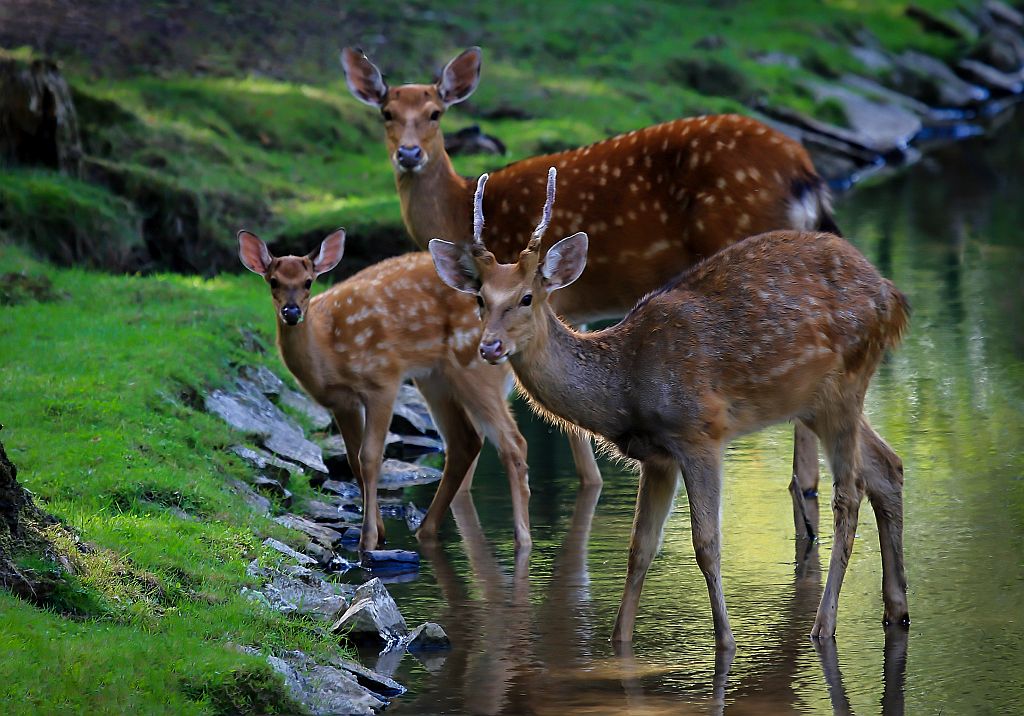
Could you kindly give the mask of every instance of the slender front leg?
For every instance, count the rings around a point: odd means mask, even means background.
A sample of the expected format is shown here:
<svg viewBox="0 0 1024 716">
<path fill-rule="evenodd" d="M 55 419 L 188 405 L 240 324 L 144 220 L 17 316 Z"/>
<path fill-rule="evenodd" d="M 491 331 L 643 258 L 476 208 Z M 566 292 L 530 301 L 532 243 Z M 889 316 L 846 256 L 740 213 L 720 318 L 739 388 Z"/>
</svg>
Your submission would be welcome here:
<svg viewBox="0 0 1024 716">
<path fill-rule="evenodd" d="M 814 432 L 798 420 L 794 426 L 794 445 L 792 475 L 789 489 L 793 502 L 794 522 L 795 532 L 798 540 L 815 540 L 818 534 L 819 516 L 818 490 L 820 473 L 818 460 L 817 439 Z"/>
<path fill-rule="evenodd" d="M 346 449 L 346 459 L 360 489 L 361 494 L 366 494 L 359 459 L 359 455 L 363 439 L 364 425 L 362 410 L 361 406 L 357 404 L 347 404 L 340 407 L 335 407 L 333 413 L 343 439 Z M 380 540 L 384 540 L 384 530 L 382 518 L 378 511 L 375 517 Z"/>
<path fill-rule="evenodd" d="M 655 554 L 660 547 L 664 525 L 671 510 L 678 481 L 678 466 L 672 459 L 651 459 L 642 464 L 638 495 L 631 538 L 626 582 L 612 637 L 613 643 L 632 642 L 638 604 L 646 574 Z"/>
<path fill-rule="evenodd" d="M 379 543 L 380 535 L 377 522 L 379 515 L 377 488 L 386 437 L 392 414 L 394 401 L 397 393 L 397 380 L 395 385 L 367 397 L 365 401 L 365 429 L 359 455 L 360 468 L 363 480 L 363 503 L 364 509 L 362 530 L 359 546 L 359 552 L 376 549 Z"/>
<path fill-rule="evenodd" d="M 839 595 L 853 548 L 863 487 L 859 477 L 860 467 L 859 442 L 859 416 L 842 416 L 841 424 L 831 425 L 819 432 L 829 457 L 834 481 L 832 506 L 834 514 L 834 537 L 826 584 L 811 633 L 812 637 L 832 638 L 835 634 Z"/>
<path fill-rule="evenodd" d="M 706 581 L 710 599 L 717 647 L 722 650 L 735 650 L 735 642 L 729 622 L 720 572 L 721 550 L 720 522 L 722 453 L 720 447 L 705 448 L 702 452 L 687 451 L 685 461 L 681 465 L 690 508 L 691 530 L 696 559 Z"/>
</svg>

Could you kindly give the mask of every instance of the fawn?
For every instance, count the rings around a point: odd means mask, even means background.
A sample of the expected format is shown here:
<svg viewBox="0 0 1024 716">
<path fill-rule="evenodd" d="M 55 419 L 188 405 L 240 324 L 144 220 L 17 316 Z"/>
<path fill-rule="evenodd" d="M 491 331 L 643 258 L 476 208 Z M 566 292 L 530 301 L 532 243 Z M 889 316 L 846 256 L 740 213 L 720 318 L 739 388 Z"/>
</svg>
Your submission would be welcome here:
<svg viewBox="0 0 1024 716">
<path fill-rule="evenodd" d="M 506 403 L 513 379 L 508 366 L 492 366 L 480 359 L 477 350 L 481 330 L 476 302 L 470 297 L 450 291 L 438 278 L 428 253 L 418 252 L 391 258 L 368 268 L 314 297 L 309 296 L 314 279 L 335 267 L 342 258 L 345 235 L 341 229 L 327 237 L 318 249 L 305 256 L 273 257 L 264 242 L 246 230 L 238 233 L 240 259 L 246 268 L 264 277 L 271 290 L 277 317 L 277 344 L 285 364 L 301 385 L 314 399 L 332 412 L 345 442 L 349 464 L 361 487 L 364 506 L 360 550 L 373 550 L 384 537 L 376 488 L 395 399 L 403 378 L 411 377 L 424 396 L 446 444 L 446 458 L 440 486 L 416 535 L 422 540 L 433 540 L 456 491 L 469 486 L 465 478 L 471 473 L 482 447 L 481 433 L 496 446 L 511 486 L 517 548 L 531 546 L 528 507 L 529 494 L 525 444 Z"/>
</svg>

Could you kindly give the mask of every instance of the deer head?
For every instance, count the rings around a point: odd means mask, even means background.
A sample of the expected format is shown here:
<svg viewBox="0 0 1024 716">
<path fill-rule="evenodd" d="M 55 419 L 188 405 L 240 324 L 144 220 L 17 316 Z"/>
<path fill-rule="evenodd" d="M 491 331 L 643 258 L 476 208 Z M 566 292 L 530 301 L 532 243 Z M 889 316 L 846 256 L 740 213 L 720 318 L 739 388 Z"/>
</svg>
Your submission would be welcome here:
<svg viewBox="0 0 1024 716">
<path fill-rule="evenodd" d="M 251 271 L 264 277 L 270 287 L 278 318 L 283 324 L 294 326 L 302 322 L 308 307 L 312 283 L 320 275 L 334 268 L 341 260 L 344 249 L 345 231 L 340 229 L 326 238 L 318 249 L 303 257 L 295 256 L 273 257 L 264 242 L 250 232 L 243 230 L 238 232 L 239 254 L 242 264 Z"/>
<path fill-rule="evenodd" d="M 488 178 L 486 174 L 480 177 L 474 199 L 474 236 L 471 244 L 460 246 L 438 239 L 431 240 L 429 246 L 438 274 L 445 283 L 455 289 L 476 296 L 484 326 L 480 344 L 480 355 L 492 364 L 502 363 L 528 346 L 544 313 L 549 294 L 573 283 L 582 273 L 586 264 L 588 237 L 583 231 L 563 239 L 550 248 L 542 260 L 540 253 L 541 241 L 550 221 L 555 195 L 556 170 L 553 166 L 548 172 L 547 195 L 540 222 L 515 264 L 500 264 L 482 242 L 483 217 L 482 210 L 483 191 Z"/>
<path fill-rule="evenodd" d="M 473 93 L 479 81 L 482 55 L 479 47 L 469 48 L 448 63 L 442 71 L 440 79 L 435 84 L 407 84 L 392 89 L 387 86 L 380 71 L 359 49 L 349 47 L 342 51 L 341 60 L 349 89 L 357 99 L 380 110 L 385 127 L 388 150 L 396 171 L 400 174 L 422 172 L 430 162 L 444 154 L 444 142 L 439 123 L 442 116 L 449 107 L 465 100 Z"/>
</svg>

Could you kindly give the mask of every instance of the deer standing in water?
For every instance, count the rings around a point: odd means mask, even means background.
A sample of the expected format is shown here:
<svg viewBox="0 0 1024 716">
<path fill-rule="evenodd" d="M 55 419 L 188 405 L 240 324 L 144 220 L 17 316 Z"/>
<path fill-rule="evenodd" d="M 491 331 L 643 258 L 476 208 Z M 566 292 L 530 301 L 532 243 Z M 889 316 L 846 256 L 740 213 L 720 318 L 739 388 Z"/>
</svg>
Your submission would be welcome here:
<svg viewBox="0 0 1024 716">
<path fill-rule="evenodd" d="M 361 487 L 364 506 L 360 550 L 374 549 L 385 536 L 377 502 L 377 484 L 395 399 L 403 379 L 411 376 L 426 400 L 446 444 L 446 458 L 441 483 L 416 536 L 423 540 L 434 539 L 450 503 L 480 454 L 483 435 L 495 445 L 511 485 L 516 546 L 524 549 L 531 544 L 528 507 L 529 494 L 525 443 L 510 412 L 506 398 L 513 380 L 508 366 L 490 366 L 477 355 L 481 327 L 476 303 L 468 296 L 450 291 L 438 278 L 429 255 L 422 251 L 385 260 L 311 298 L 310 291 L 315 278 L 335 267 L 342 258 L 345 234 L 341 229 L 325 239 L 319 249 L 306 256 L 273 257 L 261 239 L 244 230 L 238 233 L 240 259 L 247 268 L 265 278 L 271 290 L 277 317 L 277 343 L 284 362 L 305 390 L 319 403 L 332 411 L 345 443 L 348 462 Z"/>
<path fill-rule="evenodd" d="M 519 161 L 492 173 L 484 206 L 489 221 L 485 241 L 499 262 L 514 261 L 532 231 L 531 213 L 544 199 L 546 168 L 554 166 L 573 183 L 550 218 L 555 236 L 586 230 L 590 240 L 590 268 L 582 278 L 551 297 L 553 311 L 575 325 L 624 315 L 641 296 L 665 283 L 682 270 L 749 235 L 777 229 L 836 230 L 830 214 L 828 193 L 801 144 L 753 119 L 735 114 L 678 120 L 629 132 L 586 147 Z M 480 80 L 481 50 L 472 47 L 448 62 L 436 83 L 387 86 L 379 69 L 358 49 L 344 48 L 341 57 L 349 89 L 358 100 L 380 110 L 400 201 L 403 220 L 412 239 L 423 249 L 433 236 L 468 244 L 474 185 L 456 172 L 446 151 L 439 122 L 447 109 L 471 96 Z M 818 463 L 814 434 L 797 423 L 792 484 L 796 532 L 813 539 L 817 516 L 817 495 Z M 599 483 L 601 479 L 587 440 L 572 434 L 570 440 L 583 482 Z M 542 257 L 548 245 L 542 242 L 538 249 Z"/>
<path fill-rule="evenodd" d="M 728 651 L 734 648 L 720 577 L 720 515 L 723 455 L 731 439 L 777 422 L 796 420 L 820 437 L 833 472 L 834 540 L 827 581 L 811 634 L 816 637 L 834 636 L 839 593 L 853 546 L 860 502 L 865 492 L 875 511 L 881 545 L 885 623 L 909 624 L 902 550 L 902 463 L 868 423 L 862 408 L 867 387 L 886 349 L 896 346 L 909 321 L 907 299 L 850 244 L 832 234 L 785 231 L 762 234 L 722 250 L 638 302 L 620 324 L 594 333 L 576 333 L 559 319 L 549 299 L 579 279 L 587 262 L 588 236 L 580 232 L 558 242 L 542 257 L 540 240 L 554 201 L 555 168 L 551 168 L 542 224 L 514 263 L 503 264 L 478 240 L 468 247 L 433 239 L 429 247 L 440 277 L 455 289 L 478 296 L 484 326 L 479 351 L 491 363 L 509 362 L 536 410 L 557 422 L 576 425 L 606 440 L 627 458 L 638 461 L 641 471 L 625 588 L 612 638 L 617 642 L 631 642 L 643 579 L 659 546 L 681 471 L 689 502 L 694 550 L 710 595 L 717 644 Z"/>
</svg>

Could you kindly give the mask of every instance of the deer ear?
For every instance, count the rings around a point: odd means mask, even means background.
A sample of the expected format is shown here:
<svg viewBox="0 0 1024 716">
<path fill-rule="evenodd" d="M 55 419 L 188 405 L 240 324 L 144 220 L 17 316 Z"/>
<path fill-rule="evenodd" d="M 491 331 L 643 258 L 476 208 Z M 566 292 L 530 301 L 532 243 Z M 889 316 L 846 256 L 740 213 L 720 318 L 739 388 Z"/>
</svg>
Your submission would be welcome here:
<svg viewBox="0 0 1024 716">
<path fill-rule="evenodd" d="M 241 229 L 237 235 L 239 246 L 239 256 L 243 265 L 251 271 L 262 276 L 265 276 L 273 259 L 265 243 L 252 233 Z"/>
<path fill-rule="evenodd" d="M 539 270 L 543 278 L 546 289 L 552 291 L 568 286 L 578 279 L 585 267 L 588 248 L 588 238 L 586 233 L 580 232 L 569 237 L 562 239 L 549 249 L 542 262 Z"/>
<path fill-rule="evenodd" d="M 480 77 L 482 53 L 480 47 L 471 47 L 460 54 L 446 65 L 436 86 L 440 97 L 447 108 L 465 100 L 476 90 Z"/>
<path fill-rule="evenodd" d="M 478 294 L 481 286 L 480 276 L 472 255 L 467 251 L 452 243 L 435 238 L 429 242 L 428 247 L 438 274 L 442 281 L 449 286 L 463 293 Z"/>
<path fill-rule="evenodd" d="M 344 229 L 339 229 L 324 239 L 318 251 L 311 252 L 307 257 L 313 262 L 314 275 L 317 277 L 333 269 L 340 261 L 344 251 L 345 233 Z"/>
<path fill-rule="evenodd" d="M 371 106 L 378 108 L 382 106 L 386 98 L 388 89 L 380 71 L 358 48 L 347 47 L 342 50 L 341 61 L 344 71 L 347 85 L 352 94 L 360 101 Z"/>
</svg>

